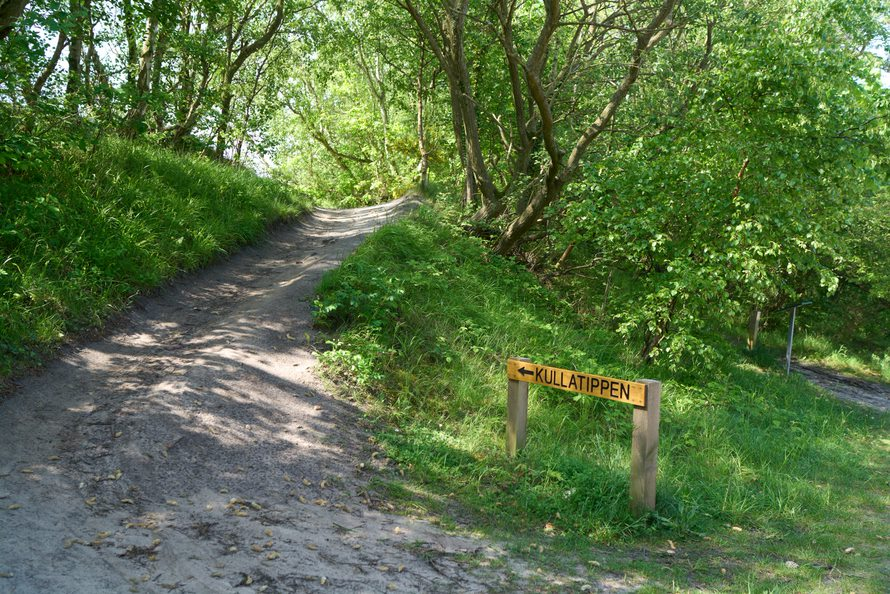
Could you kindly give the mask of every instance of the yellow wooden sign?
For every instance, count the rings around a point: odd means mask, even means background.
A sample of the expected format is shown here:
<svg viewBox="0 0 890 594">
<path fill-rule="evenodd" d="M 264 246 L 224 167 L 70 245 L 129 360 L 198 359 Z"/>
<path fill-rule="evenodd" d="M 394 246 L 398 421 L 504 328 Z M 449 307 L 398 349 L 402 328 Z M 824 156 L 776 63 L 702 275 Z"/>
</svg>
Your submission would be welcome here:
<svg viewBox="0 0 890 594">
<path fill-rule="evenodd" d="M 641 407 L 646 407 L 646 384 L 628 381 L 546 366 L 514 359 L 508 359 L 507 364 L 508 379 L 543 385 L 563 390 L 581 393 L 598 397 L 631 404 Z"/>
</svg>

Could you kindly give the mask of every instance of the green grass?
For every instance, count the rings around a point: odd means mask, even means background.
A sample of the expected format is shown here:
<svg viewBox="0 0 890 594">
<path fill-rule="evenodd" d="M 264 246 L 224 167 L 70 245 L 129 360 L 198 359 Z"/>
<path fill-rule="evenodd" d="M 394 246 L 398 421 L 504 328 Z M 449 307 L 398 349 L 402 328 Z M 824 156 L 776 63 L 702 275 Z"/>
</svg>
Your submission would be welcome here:
<svg viewBox="0 0 890 594">
<path fill-rule="evenodd" d="M 278 183 L 257 177 L 253 172 L 145 145 L 116 139 L 106 139 L 91 147 L 64 149 L 36 169 L 0 177 L 0 379 L 26 365 L 33 364 L 72 333 L 100 326 L 109 315 L 124 306 L 138 292 L 158 285 L 180 272 L 195 268 L 259 236 L 271 221 L 300 213 L 307 205 Z"/>
<path fill-rule="evenodd" d="M 787 378 L 740 353 L 717 369 L 674 372 L 641 366 L 612 333 L 577 316 L 567 304 L 516 263 L 491 255 L 480 241 L 462 235 L 433 211 L 425 209 L 412 218 L 381 229 L 321 283 L 317 319 L 339 331 L 324 359 L 330 374 L 367 393 L 371 410 L 386 420 L 377 438 L 411 480 L 386 492 L 432 515 L 468 514 L 479 527 L 512 543 L 515 551 L 549 567 L 574 572 L 579 563 L 596 576 L 604 571 L 641 577 L 654 591 L 700 588 L 722 591 L 882 591 L 890 576 L 887 555 L 890 494 L 890 442 L 886 416 L 846 406 L 828 398 L 798 377 Z M 526 356 L 537 362 L 625 378 L 654 377 L 664 381 L 657 511 L 638 520 L 627 509 L 631 412 L 628 406 L 531 386 L 528 445 L 516 460 L 504 454 L 505 361 L 508 356 Z M 675 555 L 664 553 L 670 539 L 679 548 Z"/>
<path fill-rule="evenodd" d="M 877 352 L 868 352 L 861 348 L 851 348 L 844 345 L 839 345 L 821 333 L 804 329 L 796 329 L 793 346 L 793 355 L 795 359 L 820 365 L 833 370 L 870 380 L 890 383 L 890 348 Z M 759 341 L 762 348 L 775 358 L 784 360 L 787 341 L 787 328 L 783 331 L 775 330 L 761 334 Z"/>
</svg>

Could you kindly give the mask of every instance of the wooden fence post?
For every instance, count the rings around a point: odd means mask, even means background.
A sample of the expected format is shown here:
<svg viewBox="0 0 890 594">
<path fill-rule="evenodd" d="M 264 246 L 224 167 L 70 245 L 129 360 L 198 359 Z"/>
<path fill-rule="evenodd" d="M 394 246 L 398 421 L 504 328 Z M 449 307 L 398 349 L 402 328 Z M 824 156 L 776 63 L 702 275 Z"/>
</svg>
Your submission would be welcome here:
<svg viewBox="0 0 890 594">
<path fill-rule="evenodd" d="M 749 317 L 747 347 L 749 351 L 753 350 L 756 346 L 759 331 L 759 327 L 762 313 L 759 307 L 756 306 L 751 309 Z"/>
<path fill-rule="evenodd" d="M 646 407 L 634 407 L 633 416 L 633 428 L 630 484 L 631 510 L 634 515 L 639 516 L 655 509 L 656 499 L 657 454 L 659 437 L 660 403 L 662 385 L 660 381 L 643 379 L 637 381 L 646 384 Z"/>
<path fill-rule="evenodd" d="M 529 384 L 518 380 L 508 379 L 507 413 L 506 436 L 506 448 L 509 456 L 516 456 L 517 452 L 525 446 L 528 414 L 528 400 Z M 513 358 L 520 361 L 531 362 L 526 358 Z"/>
</svg>

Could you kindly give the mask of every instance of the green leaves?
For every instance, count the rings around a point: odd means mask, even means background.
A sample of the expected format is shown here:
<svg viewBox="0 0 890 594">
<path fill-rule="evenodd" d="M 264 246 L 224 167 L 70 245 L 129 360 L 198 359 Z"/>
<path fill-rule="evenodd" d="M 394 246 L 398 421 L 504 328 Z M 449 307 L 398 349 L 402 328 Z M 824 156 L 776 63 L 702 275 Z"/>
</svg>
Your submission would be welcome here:
<svg viewBox="0 0 890 594">
<path fill-rule="evenodd" d="M 886 180 L 888 132 L 879 114 L 886 112 L 888 90 L 877 87 L 872 56 L 855 44 L 878 30 L 870 27 L 879 17 L 872 2 L 853 3 L 840 12 L 817 3 L 799 2 L 792 9 L 766 2 L 749 11 L 727 6 L 718 16 L 708 68 L 694 75 L 696 92 L 685 105 L 686 113 L 661 132 L 617 148 L 587 166 L 573 193 L 580 197 L 564 205 L 559 242 L 580 242 L 575 254 L 597 254 L 607 265 L 596 281 L 605 284 L 608 268 L 617 272 L 611 312 L 618 331 L 650 358 L 666 358 L 674 365 L 688 356 L 707 360 L 721 342 L 720 331 L 738 320 L 754 303 L 769 307 L 805 296 L 831 295 L 839 289 L 853 245 L 873 242 L 849 224 L 850 215 L 872 207 L 875 180 Z M 637 103 L 630 118 L 642 118 L 651 105 Z M 678 57 L 667 54 L 660 57 L 667 62 Z"/>
<path fill-rule="evenodd" d="M 334 277 L 325 282 L 336 284 L 336 289 L 325 293 L 314 302 L 314 314 L 317 321 L 329 327 L 336 327 L 349 322 L 365 323 L 376 329 L 390 323 L 397 314 L 401 297 L 405 291 L 401 286 L 403 281 L 390 275 L 382 267 L 369 267 L 359 260 L 345 263 L 337 272 Z"/>
</svg>

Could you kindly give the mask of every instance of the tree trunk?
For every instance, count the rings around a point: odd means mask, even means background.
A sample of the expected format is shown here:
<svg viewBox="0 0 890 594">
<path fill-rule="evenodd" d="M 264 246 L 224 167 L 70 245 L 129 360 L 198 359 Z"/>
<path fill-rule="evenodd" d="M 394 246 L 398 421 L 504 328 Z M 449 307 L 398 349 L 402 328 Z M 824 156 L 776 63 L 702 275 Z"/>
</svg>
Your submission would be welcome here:
<svg viewBox="0 0 890 594">
<path fill-rule="evenodd" d="M 101 84 L 108 86 L 109 82 L 107 72 L 104 67 L 97 51 L 91 47 L 90 60 L 96 77 Z"/>
<path fill-rule="evenodd" d="M 756 306 L 751 309 L 749 316 L 748 330 L 747 347 L 749 351 L 753 350 L 756 346 L 762 312 L 760 307 Z"/>
<path fill-rule="evenodd" d="M 546 207 L 560 196 L 565 183 L 560 176 L 551 177 L 549 174 L 544 181 L 537 184 L 532 191 L 531 196 L 526 207 L 508 226 L 499 238 L 494 248 L 495 252 L 504 255 L 511 253 L 525 233 L 534 226 Z"/>
<path fill-rule="evenodd" d="M 603 319 L 608 306 L 610 290 L 612 285 L 613 276 L 614 272 L 614 268 L 611 268 L 609 273 L 604 291 L 603 299 L 600 310 L 599 314 L 599 318 Z"/>
<path fill-rule="evenodd" d="M 411 0 L 400 0 L 399 5 L 411 15 L 446 74 L 449 88 L 455 137 L 458 148 L 462 156 L 462 164 L 466 169 L 466 180 L 464 204 L 468 204 L 478 189 L 482 201 L 481 216 L 486 217 L 498 210 L 498 194 L 493 184 L 481 152 L 475 101 L 473 97 L 463 46 L 464 30 L 468 7 L 468 0 L 448 0 L 436 34 Z"/>
<path fill-rule="evenodd" d="M 425 123 L 424 82 L 425 52 L 421 50 L 419 62 L 416 90 L 417 96 L 417 123 L 418 145 L 420 156 L 418 167 L 420 189 L 425 192 L 428 185 L 429 155 L 426 138 Z"/>
<path fill-rule="evenodd" d="M 198 89 L 194 94 L 184 112 L 179 116 L 171 142 L 172 146 L 180 146 L 184 138 L 189 135 L 196 124 L 198 119 L 199 109 L 202 103 L 211 76 L 209 64 L 203 56 L 201 60 L 202 75 L 202 79 Z"/>
<path fill-rule="evenodd" d="M 257 68 L 255 72 L 251 89 L 246 99 L 242 119 L 242 127 L 236 141 L 234 156 L 235 162 L 240 162 L 242 158 L 242 152 L 247 140 L 247 136 L 254 103 L 261 89 L 260 83 L 263 75 L 265 73 L 272 58 L 267 54 Z"/>
<path fill-rule="evenodd" d="M 220 122 L 218 127 L 215 151 L 216 158 L 221 160 L 224 156 L 227 145 L 227 138 L 229 126 L 229 121 L 233 96 L 231 89 L 231 84 L 232 80 L 226 75 L 223 80 L 223 96 L 220 108 Z"/>
<path fill-rule="evenodd" d="M 451 107 L 453 131 L 455 138 L 455 146 L 459 156 L 462 167 L 465 173 L 465 184 L 464 193 L 462 197 L 462 206 L 466 207 L 473 201 L 475 194 L 475 179 L 467 160 L 464 126 L 460 101 L 457 95 L 456 86 L 449 84 L 449 92 Z"/>
<path fill-rule="evenodd" d="M 655 329 L 647 329 L 644 333 L 644 345 L 638 355 L 648 363 L 653 361 L 652 353 L 668 335 L 670 331 L 672 323 L 672 318 L 678 304 L 678 297 L 674 296 L 669 302 L 666 314 L 664 318 L 656 322 Z"/>
<path fill-rule="evenodd" d="M 100 81 L 104 78 L 105 74 L 98 56 L 96 48 L 94 29 L 96 24 L 93 16 L 91 0 L 84 0 L 85 30 L 85 40 L 88 44 L 85 57 L 82 64 L 83 72 L 83 81 L 85 93 L 85 98 L 89 106 L 94 105 L 97 93 L 94 86 L 97 79 Z"/>
<path fill-rule="evenodd" d="M 174 112 L 177 134 L 191 112 L 191 107 L 195 98 L 195 78 L 197 73 L 192 56 L 185 53 L 180 58 L 179 70 L 176 84 L 177 88 L 175 95 L 177 102 Z M 187 5 L 181 13 L 180 33 L 185 40 L 191 35 L 191 14 Z M 206 60 L 201 61 L 206 65 Z"/>
<path fill-rule="evenodd" d="M 545 178 L 533 191 L 527 205 L 502 233 L 494 248 L 497 253 L 504 255 L 511 253 L 526 232 L 533 227 L 547 206 L 559 198 L 564 188 L 573 178 L 580 166 L 587 150 L 593 141 L 599 137 L 612 120 L 639 77 L 645 55 L 670 31 L 664 25 L 669 19 L 677 0 L 663 0 L 662 5 L 646 27 L 637 31 L 637 38 L 625 75 L 597 116 L 576 142 L 564 165 L 561 159 L 562 153 L 556 145 L 553 118 L 548 100 L 533 67 L 526 66 L 526 82 L 541 119 L 541 130 L 550 160 L 550 164 Z M 539 42 L 528 63 L 542 63 L 543 53 Z M 556 14 L 555 8 L 551 8 L 548 14 Z"/>
<path fill-rule="evenodd" d="M 84 7 L 80 0 L 70 0 L 69 9 L 73 24 L 72 35 L 68 49 L 68 71 L 65 95 L 70 108 L 76 111 L 80 102 L 78 96 L 81 85 L 83 38 L 84 33 L 83 20 Z"/>
<path fill-rule="evenodd" d="M 528 177 L 533 147 L 532 138 L 535 132 L 533 124 L 526 115 L 525 100 L 520 72 L 522 66 L 515 50 L 512 29 L 515 4 L 509 7 L 502 1 L 497 7 L 496 12 L 501 24 L 499 40 L 504 50 L 510 79 L 515 121 L 519 144 L 514 157 L 512 175 L 502 194 L 507 194 L 517 181 Z M 524 209 L 528 201 L 527 195 L 523 192 L 517 202 L 515 209 L 517 215 Z M 532 117 L 535 112 L 530 109 Z"/>
<path fill-rule="evenodd" d="M 222 81 L 222 97 L 220 119 L 217 129 L 217 141 L 215 151 L 217 158 L 222 159 L 227 146 L 227 137 L 229 125 L 229 120 L 233 95 L 231 85 L 240 70 L 248 58 L 265 47 L 272 39 L 280 28 L 284 18 L 284 5 L 283 0 L 277 0 L 273 17 L 263 34 L 252 42 L 242 47 L 232 61 L 227 60 L 227 64 Z M 231 59 L 234 50 L 233 46 L 235 39 L 231 31 L 232 24 L 230 20 L 229 26 L 227 50 L 227 58 Z M 245 23 L 241 22 L 238 27 L 242 27 Z"/>
<path fill-rule="evenodd" d="M 135 74 L 137 70 L 139 57 L 136 39 L 135 22 L 132 5 L 132 0 L 123 0 L 123 28 L 127 46 L 127 59 L 126 78 L 128 86 L 132 88 L 135 84 Z"/>
<path fill-rule="evenodd" d="M 35 81 L 34 84 L 25 89 L 24 96 L 29 105 L 33 105 L 40 97 L 43 88 L 48 80 L 55 70 L 63 52 L 68 43 L 68 39 L 64 32 L 60 32 L 58 37 L 56 46 L 52 55 L 49 61 Z"/>
<path fill-rule="evenodd" d="M 503 211 L 482 154 L 475 101 L 469 76 L 464 49 L 464 32 L 469 0 L 452 0 L 452 8 L 448 11 L 446 19 L 446 38 L 449 44 L 448 49 L 450 56 L 450 69 L 449 84 L 455 87 L 454 93 L 459 103 L 463 125 L 466 145 L 467 165 L 481 200 L 482 204 L 476 218 L 489 219 Z"/>
<path fill-rule="evenodd" d="M 162 68 L 166 50 L 168 36 L 166 29 L 160 29 L 157 38 L 156 47 L 152 58 L 150 91 L 153 93 L 159 93 L 161 88 L 161 80 Z M 162 111 L 157 110 L 155 114 L 157 129 L 163 129 L 164 121 L 164 116 Z"/>
<path fill-rule="evenodd" d="M 390 120 L 389 111 L 387 103 L 386 89 L 384 85 L 384 76 L 383 65 L 378 54 L 375 69 L 379 95 L 379 108 L 383 130 L 383 142 L 384 156 L 390 176 L 394 178 L 398 175 L 390 154 L 390 142 L 389 138 Z"/>
<path fill-rule="evenodd" d="M 135 86 L 135 102 L 127 114 L 124 127 L 124 132 L 127 136 L 134 137 L 139 131 L 139 125 L 144 118 L 147 111 L 151 80 L 151 73 L 156 45 L 158 31 L 157 0 L 152 5 L 151 11 L 147 20 L 146 29 L 141 52 Z"/>
<path fill-rule="evenodd" d="M 390 156 L 389 136 L 390 120 L 385 87 L 383 67 L 379 53 L 375 58 L 373 68 L 367 62 L 360 42 L 357 47 L 359 65 L 364 75 L 370 91 L 377 105 L 380 114 L 382 129 L 382 139 L 383 158 L 391 177 L 396 177 L 397 172 Z"/>
<path fill-rule="evenodd" d="M 15 23 L 23 13 L 29 0 L 0 0 L 0 40 L 5 39 L 13 29 Z"/>
</svg>

